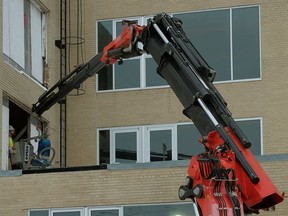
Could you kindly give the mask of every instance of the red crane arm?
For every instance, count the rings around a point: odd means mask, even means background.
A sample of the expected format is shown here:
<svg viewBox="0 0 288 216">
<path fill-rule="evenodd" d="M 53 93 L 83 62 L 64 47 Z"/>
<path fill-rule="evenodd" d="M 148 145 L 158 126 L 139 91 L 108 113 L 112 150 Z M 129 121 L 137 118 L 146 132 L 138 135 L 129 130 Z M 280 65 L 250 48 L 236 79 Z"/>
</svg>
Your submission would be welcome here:
<svg viewBox="0 0 288 216">
<path fill-rule="evenodd" d="M 110 65 L 114 64 L 117 60 L 124 58 L 129 58 L 143 54 L 142 50 L 138 49 L 137 44 L 139 42 L 139 38 L 145 26 L 140 26 L 136 24 L 129 21 L 122 21 L 122 32 L 119 36 L 106 46 L 104 47 L 103 52 L 101 59 L 101 62 L 105 64 L 110 64 Z M 128 23 L 128 26 L 126 26 L 126 23 Z"/>
</svg>

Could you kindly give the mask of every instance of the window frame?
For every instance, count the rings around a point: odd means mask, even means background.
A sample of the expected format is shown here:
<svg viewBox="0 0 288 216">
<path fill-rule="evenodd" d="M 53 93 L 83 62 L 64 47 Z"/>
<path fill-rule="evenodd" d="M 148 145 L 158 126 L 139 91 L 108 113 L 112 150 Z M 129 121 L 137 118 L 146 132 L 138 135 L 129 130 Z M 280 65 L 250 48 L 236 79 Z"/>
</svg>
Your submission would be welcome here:
<svg viewBox="0 0 288 216">
<path fill-rule="evenodd" d="M 54 213 L 64 213 L 75 212 L 75 211 L 80 213 L 80 216 L 85 216 L 84 208 L 63 208 L 61 209 L 50 209 L 49 214 L 50 216 L 54 216 Z"/>
<path fill-rule="evenodd" d="M 145 133 L 145 134 L 143 138 L 145 140 L 147 140 L 143 142 L 144 147 L 144 163 L 147 162 L 151 162 L 150 159 L 151 154 L 150 149 L 151 149 L 150 136 L 150 132 L 155 131 L 159 131 L 170 130 L 171 132 L 171 143 L 172 157 L 171 161 L 173 161 L 177 160 L 177 130 L 176 125 L 172 124 L 166 124 L 164 125 L 152 125 L 146 126 L 144 127 Z M 148 145 L 144 145 L 145 142 Z"/>
<path fill-rule="evenodd" d="M 136 132 L 136 138 L 137 142 L 136 147 L 136 156 L 137 158 L 136 163 L 140 163 L 143 162 L 144 153 L 143 152 L 143 148 L 141 144 L 142 142 L 142 137 L 143 129 L 139 126 L 131 126 L 127 127 L 122 127 L 104 128 L 100 128 L 96 130 L 97 135 L 96 146 L 97 144 L 96 156 L 97 154 L 96 164 L 100 164 L 100 135 L 99 137 L 100 131 L 103 131 L 108 130 L 109 132 L 109 152 L 110 150 L 109 163 L 112 164 L 119 164 L 119 162 L 116 162 L 116 151 L 115 134 L 118 133 Z"/>
<path fill-rule="evenodd" d="M 138 163 L 142 161 L 143 155 L 140 153 L 143 152 L 140 144 L 141 142 L 140 137 L 141 139 L 141 132 L 140 127 L 126 127 L 124 128 L 115 128 L 111 130 L 110 131 L 110 164 L 119 164 L 119 162 L 116 162 L 116 140 L 115 135 L 121 133 L 137 132 L 136 133 L 136 156 L 137 158 L 136 163 Z"/>
<path fill-rule="evenodd" d="M 139 59 L 139 67 L 140 83 L 139 87 L 122 88 L 118 89 L 115 88 L 115 64 L 111 65 L 112 69 L 112 89 L 100 90 L 98 89 L 99 76 L 100 75 L 96 74 L 96 92 L 99 93 L 103 93 L 107 92 L 116 91 L 116 92 L 136 90 L 149 89 L 167 88 L 169 87 L 168 83 L 167 85 L 153 86 L 148 86 L 147 88 L 146 77 L 146 60 L 149 59 L 154 59 L 148 54 L 144 53 L 143 55 L 123 60 L 125 65 L 125 61 L 134 60 Z M 153 16 L 143 16 L 141 17 L 132 17 L 113 19 L 101 20 L 97 20 L 96 23 L 96 53 L 99 53 L 98 46 L 98 40 L 99 40 L 97 31 L 97 27 L 99 22 L 107 21 L 111 21 L 112 23 L 112 40 L 113 40 L 119 35 L 116 35 L 117 30 L 115 25 L 123 20 L 138 20 L 138 24 L 141 25 L 147 25 L 147 21 L 149 18 L 153 18 Z M 138 45 L 140 49 L 144 46 L 141 44 Z"/>
<path fill-rule="evenodd" d="M 178 154 L 178 126 L 181 125 L 189 125 L 189 124 L 193 125 L 193 122 L 180 122 L 178 123 L 165 124 L 153 125 L 145 125 L 137 126 L 106 128 L 100 128 L 96 130 L 97 135 L 96 146 L 97 144 L 96 153 L 97 157 L 96 162 L 99 166 L 100 156 L 100 137 L 99 135 L 100 131 L 108 130 L 110 135 L 110 141 L 109 145 L 110 153 L 110 159 L 109 157 L 110 164 L 121 164 L 119 163 L 115 163 L 115 153 L 112 154 L 111 151 L 115 151 L 115 142 L 113 139 L 113 133 L 122 132 L 130 132 L 137 131 L 137 163 L 143 163 L 150 162 L 150 132 L 152 131 L 171 130 L 172 157 L 172 161 L 179 161 Z M 260 155 L 257 154 L 256 156 L 264 155 L 263 138 L 263 117 L 255 117 L 253 118 L 243 118 L 235 119 L 236 123 L 240 121 L 255 121 L 255 120 L 259 121 L 259 129 L 260 135 L 259 139 L 260 141 L 259 145 Z M 135 163 L 130 163 L 133 164 Z"/>
<path fill-rule="evenodd" d="M 95 207 L 91 206 L 93 207 L 88 207 L 86 210 L 86 215 L 84 216 L 91 216 L 93 210 L 94 211 L 98 211 L 113 210 L 118 210 L 119 213 L 118 216 L 123 216 L 124 214 L 123 210 L 123 206 L 117 207 L 119 206 L 105 207 Z"/>
<path fill-rule="evenodd" d="M 229 23 L 230 21 L 230 63 L 231 61 L 230 68 L 230 73 L 231 79 L 229 80 L 214 81 L 214 85 L 215 84 L 234 83 L 243 82 L 257 81 L 262 80 L 262 63 L 261 36 L 261 10 L 260 5 L 255 4 L 253 5 L 236 6 L 228 7 L 211 9 L 207 9 L 192 11 L 188 11 L 176 13 L 173 13 L 173 15 L 178 14 L 187 14 L 192 13 L 207 12 L 214 11 L 229 10 L 230 18 Z M 259 76 L 258 78 L 238 79 L 234 79 L 233 58 L 233 35 L 232 37 L 233 31 L 232 33 L 233 24 L 232 15 L 233 17 L 232 11 L 236 9 L 248 8 L 252 8 L 257 6 L 258 10 L 258 21 L 259 33 L 258 31 L 259 41 Z M 217 71 L 216 69 L 216 73 L 217 75 Z"/>
</svg>

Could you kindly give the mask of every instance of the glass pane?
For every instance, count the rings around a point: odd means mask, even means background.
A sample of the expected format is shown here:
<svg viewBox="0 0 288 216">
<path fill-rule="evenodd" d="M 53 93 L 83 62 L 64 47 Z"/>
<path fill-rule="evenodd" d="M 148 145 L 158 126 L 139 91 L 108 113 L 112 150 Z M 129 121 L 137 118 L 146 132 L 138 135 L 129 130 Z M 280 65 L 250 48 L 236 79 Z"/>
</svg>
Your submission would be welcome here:
<svg viewBox="0 0 288 216">
<path fill-rule="evenodd" d="M 192 202 L 189 204 L 181 204 L 175 205 L 177 204 L 169 205 L 165 204 L 161 205 L 153 205 L 133 206 L 124 206 L 124 216 L 178 216 L 195 216 L 194 210 L 193 207 Z"/>
<path fill-rule="evenodd" d="M 146 86 L 148 87 L 155 86 L 159 86 L 168 85 L 165 79 L 158 75 L 157 70 L 158 65 L 156 63 L 154 59 L 150 58 L 146 58 Z"/>
<path fill-rule="evenodd" d="M 172 131 L 170 130 L 160 130 L 158 131 L 150 131 L 150 161 L 161 161 L 172 160 Z"/>
<path fill-rule="evenodd" d="M 73 211 L 69 212 L 55 212 L 54 211 L 53 216 L 80 216 L 81 214 L 81 212 L 79 211 Z"/>
<path fill-rule="evenodd" d="M 259 24 L 259 7 L 251 7 L 249 8 L 240 8 L 232 10 L 232 22 L 233 30 L 232 28 L 233 38 L 233 63 L 234 79 L 243 79 L 260 78 L 260 59 Z"/>
<path fill-rule="evenodd" d="M 123 30 L 122 31 L 123 28 L 122 21 L 118 21 L 120 22 L 116 22 L 116 37 L 120 35 L 121 34 Z M 130 21 L 138 23 L 138 20 L 128 20 Z M 128 23 L 124 24 L 127 26 L 128 26 Z"/>
<path fill-rule="evenodd" d="M 101 52 L 106 45 L 112 41 L 112 21 L 102 21 L 97 23 L 98 42 L 97 43 L 98 52 Z M 111 67 L 106 67 L 101 70 L 98 74 L 98 90 L 108 90 L 113 88 L 113 78 L 112 67 L 110 66 Z"/>
<path fill-rule="evenodd" d="M 252 146 L 250 148 L 251 152 L 255 155 L 261 155 L 261 123 L 259 119 L 257 120 L 238 121 L 237 122 L 237 123 L 243 132 L 251 142 L 252 144 Z"/>
<path fill-rule="evenodd" d="M 137 132 L 128 132 L 124 133 L 117 133 L 115 134 L 116 162 L 125 163 L 135 163 L 137 160 Z"/>
<path fill-rule="evenodd" d="M 117 210 L 114 209 L 112 210 L 95 210 L 91 211 L 91 216 L 119 216 L 119 210 L 115 209 Z"/>
<path fill-rule="evenodd" d="M 112 33 L 112 22 L 111 20 L 109 21 L 103 21 L 97 22 L 98 43 L 97 44 L 98 51 L 101 52 L 105 46 L 111 42 L 113 38 Z"/>
<path fill-rule="evenodd" d="M 124 64 L 115 64 L 115 89 L 135 88 L 140 87 L 140 59 L 135 59 L 133 60 L 126 60 L 122 63 Z"/>
<path fill-rule="evenodd" d="M 110 131 L 108 130 L 101 130 L 103 131 L 99 131 L 99 158 L 100 156 L 99 163 L 102 164 L 109 164 L 110 160 Z"/>
<path fill-rule="evenodd" d="M 29 216 L 49 216 L 49 211 L 47 210 L 36 210 L 34 211 L 30 211 L 30 212 Z"/>
<path fill-rule="evenodd" d="M 180 18 L 183 23 L 183 28 L 187 36 L 209 65 L 216 70 L 217 74 L 215 81 L 231 80 L 231 72 L 230 49 L 230 16 L 228 8 L 227 10 L 206 11 L 202 12 L 179 14 L 175 14 L 174 17 Z"/>
<path fill-rule="evenodd" d="M 111 66 L 107 66 L 109 67 L 104 67 L 100 72 L 99 70 L 98 77 L 98 90 L 109 90 L 113 89 L 113 67 Z"/>
<path fill-rule="evenodd" d="M 205 152 L 205 149 L 202 144 L 198 141 L 201 136 L 194 124 L 187 124 L 183 125 L 178 125 L 177 128 L 177 138 L 178 156 L 178 160 L 191 159 L 191 156 L 194 156 L 199 154 Z"/>
</svg>

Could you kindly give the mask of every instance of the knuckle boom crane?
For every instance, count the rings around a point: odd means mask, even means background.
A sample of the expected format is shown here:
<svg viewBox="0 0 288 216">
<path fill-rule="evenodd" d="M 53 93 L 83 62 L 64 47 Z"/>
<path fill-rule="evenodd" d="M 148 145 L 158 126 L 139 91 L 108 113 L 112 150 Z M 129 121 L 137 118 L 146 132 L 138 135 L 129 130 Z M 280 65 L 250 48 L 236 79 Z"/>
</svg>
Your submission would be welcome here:
<svg viewBox="0 0 288 216">
<path fill-rule="evenodd" d="M 192 120 L 202 136 L 200 141 L 207 151 L 192 158 L 188 169 L 188 175 L 184 185 L 180 186 L 178 193 L 181 200 L 189 198 L 194 202 L 199 215 L 207 216 L 228 215 L 242 216 L 248 213 L 257 213 L 261 209 L 267 209 L 283 201 L 283 197 L 266 174 L 249 149 L 251 143 L 233 119 L 225 101 L 212 83 L 216 73 L 207 63 L 185 35 L 181 25 L 181 20 L 171 17 L 163 12 L 153 17 L 145 27 L 129 22 L 128 26 L 124 25 L 129 21 L 123 21 L 123 30 L 121 34 L 86 64 L 81 65 L 57 83 L 49 90 L 39 97 L 37 103 L 33 104 L 32 111 L 40 115 L 64 97 L 88 78 L 101 71 L 101 69 L 115 63 L 116 61 L 141 55 L 145 52 L 151 55 L 158 65 L 157 73 L 166 80 L 184 107 L 183 114 Z M 137 47 L 139 42 L 143 44 L 143 51 Z"/>
</svg>

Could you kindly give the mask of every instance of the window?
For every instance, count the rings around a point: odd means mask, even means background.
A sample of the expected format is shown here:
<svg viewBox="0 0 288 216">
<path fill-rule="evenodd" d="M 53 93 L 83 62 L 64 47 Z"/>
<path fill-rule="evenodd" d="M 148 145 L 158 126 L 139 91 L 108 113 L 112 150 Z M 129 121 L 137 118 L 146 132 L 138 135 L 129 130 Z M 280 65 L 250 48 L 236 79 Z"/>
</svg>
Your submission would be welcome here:
<svg viewBox="0 0 288 216">
<path fill-rule="evenodd" d="M 104 215 L 109 216 L 119 216 L 119 210 L 95 210 L 91 211 L 91 216 L 106 216 Z"/>
<path fill-rule="evenodd" d="M 39 82 L 43 84 L 43 72 L 47 54 L 46 51 L 47 41 L 46 18 L 44 11 L 40 7 L 27 0 L 17 0 L 13 1 L 5 0 L 3 2 L 3 54 L 4 60 L 14 67 L 18 70 L 23 71 Z"/>
<path fill-rule="evenodd" d="M 128 163 L 161 161 L 182 160 L 189 160 L 193 155 L 197 155 L 205 151 L 204 146 L 199 142 L 200 134 L 193 123 L 181 123 L 168 125 L 138 126 L 126 128 L 126 127 L 121 128 L 99 129 L 98 132 L 98 142 L 99 146 L 98 151 L 98 160 L 97 164 L 106 163 Z M 247 137 L 252 142 L 252 146 L 250 149 L 254 155 L 259 155 L 263 154 L 262 147 L 262 118 L 256 118 L 254 119 L 242 119 L 236 120 L 237 123 Z"/>
<path fill-rule="evenodd" d="M 140 143 L 140 134 L 141 132 L 139 127 L 132 127 L 130 128 L 117 128 L 106 130 L 99 130 L 98 136 L 99 138 L 99 159 L 98 163 L 102 164 L 105 163 L 134 163 L 142 161 L 142 153 Z"/>
<path fill-rule="evenodd" d="M 166 161 L 177 160 L 175 152 L 176 148 L 176 136 L 175 129 L 177 129 L 173 126 L 148 126 L 146 129 L 148 133 L 147 134 L 147 141 L 149 141 L 144 143 L 150 143 L 147 145 L 148 149 L 147 151 L 150 154 L 146 154 L 146 161 L 148 162 L 161 161 Z"/>
<path fill-rule="evenodd" d="M 64 210 L 60 210 L 56 209 L 58 210 L 51 210 L 51 214 L 49 215 L 54 216 L 83 216 L 83 210 L 81 209 L 74 209 Z"/>
<path fill-rule="evenodd" d="M 92 208 L 94 209 L 89 209 L 88 214 L 88 216 L 118 216 L 123 215 L 123 211 L 122 208 Z"/>
<path fill-rule="evenodd" d="M 84 216 L 83 208 L 79 209 L 49 209 L 29 210 L 29 212 L 28 216 Z"/>
<path fill-rule="evenodd" d="M 209 11 L 204 11 L 178 14 L 174 14 L 174 16 L 182 20 L 185 33 L 211 67 L 217 71 L 216 81 L 244 80 L 247 79 L 260 79 L 260 41 L 259 18 L 259 6 L 253 6 L 251 7 L 247 7 L 224 9 Z"/>
<path fill-rule="evenodd" d="M 116 145 L 113 145 L 113 147 L 112 152 L 116 154 L 114 158 L 116 163 L 133 163 L 137 162 L 137 151 L 137 147 L 139 138 L 139 134 L 137 129 L 132 130 L 132 129 L 128 130 L 120 130 L 112 131 L 112 142 Z"/>
<path fill-rule="evenodd" d="M 260 51 L 260 47 L 259 6 L 250 6 L 246 7 L 232 8 L 192 12 L 182 13 L 176 13 L 172 16 L 179 18 L 183 21 L 183 28 L 187 36 L 211 67 L 215 69 L 217 73 L 215 81 L 222 82 L 232 81 L 253 80 L 261 78 Z M 97 83 L 98 91 L 107 90 L 134 89 L 167 86 L 167 82 L 161 77 L 156 72 L 157 65 L 150 55 L 145 54 L 140 57 L 125 60 L 122 65 L 114 65 L 105 69 L 98 76 Z M 120 20 L 106 20 L 97 22 L 97 34 L 98 42 L 97 50 L 100 51 L 119 34 L 121 33 L 121 29 Z M 136 20 L 141 25 L 147 24 L 148 17 L 140 17 L 136 19 L 132 17 L 132 20 Z"/>
<path fill-rule="evenodd" d="M 9 0 L 3 0 L 3 52 L 5 60 L 9 60 L 9 63 L 18 68 L 25 68 L 25 59 L 23 58 L 24 54 L 24 26 L 23 28 L 24 20 L 24 4 L 23 0 L 17 0 L 13 1 Z"/>
<path fill-rule="evenodd" d="M 49 210 L 30 210 L 29 212 L 29 216 L 49 216 L 50 214 L 49 215 Z"/>
<path fill-rule="evenodd" d="M 192 202 L 191 203 L 185 204 L 172 204 L 152 205 L 131 206 L 124 206 L 124 216 L 171 216 L 181 216 L 179 215 L 184 216 L 188 215 L 191 216 L 195 215 L 195 214 Z"/>
<path fill-rule="evenodd" d="M 262 139 L 262 119 L 241 119 L 243 120 L 238 120 L 237 123 L 238 124 L 240 128 L 251 142 L 252 144 L 252 146 L 250 148 L 251 152 L 255 155 L 261 155 L 263 154 Z"/>
<path fill-rule="evenodd" d="M 178 156 L 178 160 L 192 159 L 191 158 L 192 155 L 197 155 L 205 151 L 204 146 L 198 141 L 201 136 L 194 124 L 188 123 L 184 124 L 178 124 L 177 127 L 177 138 Z"/>
<path fill-rule="evenodd" d="M 175 203 L 151 204 L 135 205 L 131 205 L 116 207 L 86 207 L 82 209 L 73 210 L 73 209 L 68 210 L 64 209 L 53 209 L 33 210 L 29 210 L 28 216 L 157 216 L 166 216 L 171 215 L 175 216 L 178 215 L 187 216 L 191 216 L 196 215 L 194 210 L 194 206 L 192 202 L 187 203 Z"/>
<path fill-rule="evenodd" d="M 156 72 L 157 64 L 150 55 L 144 54 L 144 55 L 136 57 L 129 59 L 125 59 L 122 64 L 115 64 L 109 67 L 105 68 L 99 73 L 97 74 L 97 78 L 98 86 L 97 84 L 98 91 L 107 90 L 134 89 L 145 88 L 158 86 L 167 86 L 167 82 L 160 76 Z M 117 20 L 109 20 L 101 21 L 97 22 L 97 34 L 98 42 L 97 48 L 98 52 L 102 51 L 104 47 L 119 35 L 121 34 L 122 30 L 122 20 Z M 144 25 L 147 23 L 148 17 L 143 17 L 139 18 L 130 18 L 128 19 L 135 22 L 140 25 Z M 139 43 L 139 48 L 141 45 Z"/>
</svg>

